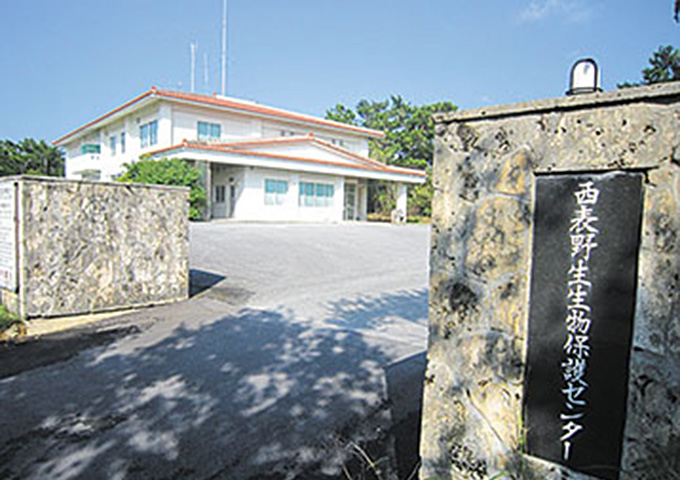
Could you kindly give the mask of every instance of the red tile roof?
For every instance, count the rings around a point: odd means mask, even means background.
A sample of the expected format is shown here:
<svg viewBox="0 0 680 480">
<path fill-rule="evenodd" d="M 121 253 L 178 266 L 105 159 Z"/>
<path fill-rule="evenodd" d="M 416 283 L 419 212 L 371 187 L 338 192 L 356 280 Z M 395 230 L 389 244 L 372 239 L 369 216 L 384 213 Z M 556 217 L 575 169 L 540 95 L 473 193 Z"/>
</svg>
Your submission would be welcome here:
<svg viewBox="0 0 680 480">
<path fill-rule="evenodd" d="M 267 145 L 273 145 L 295 143 L 314 143 L 339 153 L 343 155 L 348 156 L 363 162 L 379 166 L 384 166 L 384 164 L 375 160 L 357 154 L 345 148 L 337 146 L 316 137 L 311 133 L 304 136 L 278 137 L 274 138 L 265 138 L 254 140 L 231 142 L 223 144 L 224 145 L 233 148 Z"/>
<path fill-rule="evenodd" d="M 336 166 L 404 175 L 408 175 L 421 178 L 426 178 L 426 172 L 420 170 L 388 166 L 376 161 L 369 165 L 362 165 L 358 164 L 308 158 L 270 153 L 245 150 L 231 147 L 229 144 L 213 144 L 202 142 L 185 140 L 182 144 L 156 150 L 145 154 L 147 156 L 154 156 L 175 150 L 191 149 L 227 153 L 248 156 L 269 158 L 292 161 L 318 164 Z"/>
<path fill-rule="evenodd" d="M 264 106 L 231 98 L 214 95 L 212 96 L 200 94 L 167 90 L 156 90 L 155 92 L 158 96 L 227 108 L 252 113 L 286 119 L 298 122 L 310 123 L 326 127 L 337 129 L 346 130 L 365 135 L 376 137 L 383 137 L 384 133 L 379 131 L 310 116 L 296 113 L 276 108 Z"/>
<path fill-rule="evenodd" d="M 296 113 L 276 108 L 264 106 L 231 98 L 168 90 L 162 90 L 152 86 L 150 90 L 140 95 L 84 125 L 53 141 L 53 145 L 59 145 L 69 138 L 103 121 L 148 97 L 157 98 L 165 98 L 171 100 L 219 107 L 235 111 L 276 118 L 295 122 L 311 124 L 327 128 L 342 130 L 378 138 L 383 137 L 384 133 L 379 131 Z"/>
<path fill-rule="evenodd" d="M 138 96 L 118 107 L 82 126 L 57 139 L 52 142 L 53 145 L 58 145 L 65 140 L 90 127 L 106 119 L 123 110 L 148 97 L 154 93 L 154 88 Z"/>
</svg>

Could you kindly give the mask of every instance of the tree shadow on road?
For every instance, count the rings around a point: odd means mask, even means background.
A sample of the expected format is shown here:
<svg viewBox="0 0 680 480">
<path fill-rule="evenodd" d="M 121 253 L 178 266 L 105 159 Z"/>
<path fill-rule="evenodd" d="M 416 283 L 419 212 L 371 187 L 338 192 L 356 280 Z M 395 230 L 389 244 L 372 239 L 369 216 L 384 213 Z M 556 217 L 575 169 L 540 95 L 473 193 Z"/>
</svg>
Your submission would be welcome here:
<svg viewBox="0 0 680 480">
<path fill-rule="evenodd" d="M 153 327 L 107 345 L 89 349 L 68 360 L 0 380 L 0 478 L 15 479 L 85 479 L 259 478 L 282 479 L 287 478 L 328 479 L 350 474 L 357 478 L 377 478 L 375 473 L 358 462 L 355 447 L 380 440 L 391 424 L 388 392 L 384 368 L 391 360 L 380 347 L 366 343 L 358 332 L 316 328 L 291 321 L 290 314 L 245 308 L 236 314 L 179 326 L 169 333 Z M 400 302 L 420 301 L 426 293 L 408 292 L 362 306 L 369 322 L 378 322 L 385 309 L 398 306 Z M 394 468 L 374 457 L 383 479 L 395 478 Z M 196 297 L 189 302 L 212 301 Z M 388 455 L 378 448 L 373 455 Z"/>
<path fill-rule="evenodd" d="M 428 289 L 423 288 L 416 290 L 401 291 L 393 294 L 387 294 L 376 297 L 363 297 L 356 299 L 343 299 L 329 304 L 330 314 L 329 323 L 358 330 L 366 330 L 394 323 L 395 318 L 427 328 L 428 316 Z"/>
</svg>

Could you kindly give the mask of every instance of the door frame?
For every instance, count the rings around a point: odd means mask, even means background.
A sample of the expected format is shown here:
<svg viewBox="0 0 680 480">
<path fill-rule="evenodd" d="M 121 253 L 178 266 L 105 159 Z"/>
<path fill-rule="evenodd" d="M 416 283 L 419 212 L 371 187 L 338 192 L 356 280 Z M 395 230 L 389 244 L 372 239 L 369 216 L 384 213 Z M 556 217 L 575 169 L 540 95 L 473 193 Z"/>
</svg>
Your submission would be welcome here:
<svg viewBox="0 0 680 480">
<path fill-rule="evenodd" d="M 359 187 L 358 182 L 354 181 L 349 181 L 345 180 L 344 184 L 343 201 L 343 221 L 355 221 L 359 218 L 358 209 L 358 203 Z M 350 189 L 347 188 L 351 186 L 352 190 L 353 201 L 351 206 L 348 202 L 348 197 Z M 350 219 L 349 210 L 351 208 L 352 215 Z"/>
</svg>

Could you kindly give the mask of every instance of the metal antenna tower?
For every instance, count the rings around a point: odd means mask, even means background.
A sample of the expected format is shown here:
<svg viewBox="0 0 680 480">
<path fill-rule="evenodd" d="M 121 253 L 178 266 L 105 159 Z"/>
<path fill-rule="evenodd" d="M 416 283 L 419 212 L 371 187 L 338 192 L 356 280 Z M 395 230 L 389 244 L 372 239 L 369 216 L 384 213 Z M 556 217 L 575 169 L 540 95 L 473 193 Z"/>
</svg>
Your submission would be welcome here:
<svg viewBox="0 0 680 480">
<path fill-rule="evenodd" d="M 190 86 L 190 90 L 193 94 L 195 91 L 195 68 L 196 60 L 195 62 L 197 44 L 193 42 L 190 43 L 191 59 L 191 65 Z"/>
<path fill-rule="evenodd" d="M 221 54 L 222 66 L 221 93 L 223 96 L 226 95 L 227 87 L 227 0 L 223 0 L 223 8 L 222 31 L 222 50 Z"/>
</svg>

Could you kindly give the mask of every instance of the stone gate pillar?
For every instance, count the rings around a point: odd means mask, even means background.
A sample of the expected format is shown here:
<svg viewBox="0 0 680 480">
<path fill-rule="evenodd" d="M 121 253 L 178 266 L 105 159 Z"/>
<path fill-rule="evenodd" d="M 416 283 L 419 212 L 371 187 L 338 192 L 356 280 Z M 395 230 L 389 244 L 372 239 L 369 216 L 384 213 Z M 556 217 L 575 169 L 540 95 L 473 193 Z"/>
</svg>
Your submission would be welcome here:
<svg viewBox="0 0 680 480">
<path fill-rule="evenodd" d="M 680 83 L 658 85 L 437 115 L 430 287 L 430 332 L 421 435 L 422 478 L 609 479 L 674 478 L 680 453 L 680 144 Z"/>
</svg>

